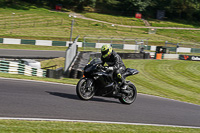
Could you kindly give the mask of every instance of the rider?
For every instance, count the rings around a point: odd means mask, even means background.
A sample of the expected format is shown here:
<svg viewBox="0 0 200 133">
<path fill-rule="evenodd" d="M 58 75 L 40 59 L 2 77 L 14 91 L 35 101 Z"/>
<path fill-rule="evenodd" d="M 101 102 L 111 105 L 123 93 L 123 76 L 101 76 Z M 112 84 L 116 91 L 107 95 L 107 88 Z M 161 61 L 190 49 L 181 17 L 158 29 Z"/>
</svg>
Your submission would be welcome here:
<svg viewBox="0 0 200 133">
<path fill-rule="evenodd" d="M 121 75 L 125 72 L 126 68 L 120 56 L 113 50 L 111 45 L 110 44 L 106 44 L 102 46 L 101 50 L 101 54 L 102 66 L 104 66 L 105 62 L 108 66 L 106 70 L 107 71 L 113 71 L 113 76 L 118 78 L 116 79 L 121 82 L 120 87 L 122 92 L 126 93 L 126 90 L 125 90 L 127 86 L 125 83 L 125 80 L 123 76 Z"/>
</svg>

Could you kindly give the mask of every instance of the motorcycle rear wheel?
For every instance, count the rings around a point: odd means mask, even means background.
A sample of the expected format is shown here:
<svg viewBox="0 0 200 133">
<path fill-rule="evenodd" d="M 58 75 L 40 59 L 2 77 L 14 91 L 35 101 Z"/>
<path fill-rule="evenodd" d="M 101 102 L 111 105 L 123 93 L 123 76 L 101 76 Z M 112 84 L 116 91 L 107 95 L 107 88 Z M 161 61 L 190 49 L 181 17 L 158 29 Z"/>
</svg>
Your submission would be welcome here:
<svg viewBox="0 0 200 133">
<path fill-rule="evenodd" d="M 134 87 L 134 83 L 133 85 L 130 81 L 128 84 L 127 90 L 131 92 L 128 94 L 122 94 L 122 95 L 119 99 L 119 101 L 123 104 L 132 104 L 135 100 L 137 96 L 137 91 L 135 85 Z"/>
<path fill-rule="evenodd" d="M 80 79 L 76 87 L 76 92 L 78 97 L 82 100 L 87 100 L 91 99 L 94 95 L 95 93 L 94 92 L 94 88 L 92 85 L 91 88 L 86 88 L 87 78 L 83 78 L 81 79 Z"/>
</svg>

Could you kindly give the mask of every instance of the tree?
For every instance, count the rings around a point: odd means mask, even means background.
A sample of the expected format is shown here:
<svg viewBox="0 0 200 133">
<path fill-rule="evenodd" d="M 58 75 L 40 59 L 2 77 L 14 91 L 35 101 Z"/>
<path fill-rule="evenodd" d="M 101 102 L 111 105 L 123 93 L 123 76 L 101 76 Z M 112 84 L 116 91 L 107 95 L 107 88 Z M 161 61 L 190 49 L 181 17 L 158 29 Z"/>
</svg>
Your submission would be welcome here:
<svg viewBox="0 0 200 133">
<path fill-rule="evenodd" d="M 146 11 L 146 8 L 151 5 L 152 0 L 118 0 L 119 2 L 118 6 L 120 10 L 122 10 L 124 15 L 125 14 L 132 12 L 130 13 L 137 12 L 142 12 Z"/>
</svg>

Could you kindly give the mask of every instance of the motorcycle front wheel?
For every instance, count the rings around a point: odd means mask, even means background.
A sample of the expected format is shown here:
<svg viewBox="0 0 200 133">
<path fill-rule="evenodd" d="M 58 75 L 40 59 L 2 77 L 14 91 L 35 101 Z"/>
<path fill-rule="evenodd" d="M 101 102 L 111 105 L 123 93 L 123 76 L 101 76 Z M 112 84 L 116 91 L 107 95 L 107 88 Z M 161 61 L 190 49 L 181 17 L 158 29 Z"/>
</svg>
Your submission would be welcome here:
<svg viewBox="0 0 200 133">
<path fill-rule="evenodd" d="M 95 94 L 94 91 L 94 87 L 93 86 L 89 87 L 86 87 L 87 79 L 88 78 L 81 78 L 78 83 L 76 87 L 76 92 L 78 97 L 83 100 L 87 100 L 91 99 L 94 95 Z"/>
<path fill-rule="evenodd" d="M 137 95 L 137 91 L 135 85 L 134 87 L 134 83 L 133 85 L 130 81 L 128 84 L 127 90 L 131 92 L 128 94 L 122 94 L 122 95 L 119 99 L 120 102 L 124 104 L 132 104 L 135 100 Z"/>
</svg>

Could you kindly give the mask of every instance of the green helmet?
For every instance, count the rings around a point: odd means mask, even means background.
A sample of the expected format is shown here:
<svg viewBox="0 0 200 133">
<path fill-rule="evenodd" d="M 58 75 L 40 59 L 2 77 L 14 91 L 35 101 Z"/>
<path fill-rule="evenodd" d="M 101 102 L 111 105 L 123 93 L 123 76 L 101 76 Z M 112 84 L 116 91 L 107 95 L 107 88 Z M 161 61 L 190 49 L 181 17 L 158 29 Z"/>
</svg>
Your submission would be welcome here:
<svg viewBox="0 0 200 133">
<path fill-rule="evenodd" d="M 101 51 L 102 57 L 105 58 L 109 56 L 112 52 L 112 48 L 110 44 L 106 44 L 102 46 Z"/>
</svg>

